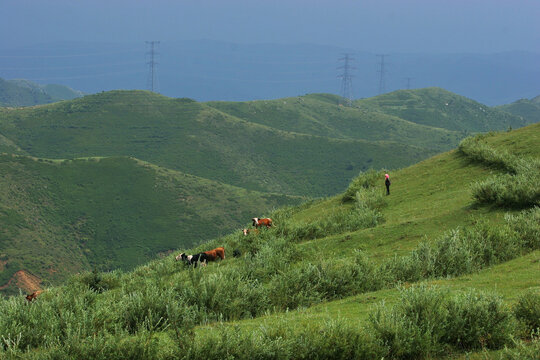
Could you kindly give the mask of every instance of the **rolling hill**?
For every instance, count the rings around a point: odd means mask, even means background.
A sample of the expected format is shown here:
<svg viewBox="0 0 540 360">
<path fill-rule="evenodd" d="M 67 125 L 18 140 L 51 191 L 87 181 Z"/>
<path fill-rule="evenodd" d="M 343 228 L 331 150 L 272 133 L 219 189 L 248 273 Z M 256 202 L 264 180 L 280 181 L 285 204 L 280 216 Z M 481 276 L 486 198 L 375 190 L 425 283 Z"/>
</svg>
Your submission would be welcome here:
<svg viewBox="0 0 540 360">
<path fill-rule="evenodd" d="M 507 112 L 520 117 L 529 123 L 540 122 L 540 95 L 532 99 L 521 99 L 509 104 L 498 106 L 496 108 Z"/>
<path fill-rule="evenodd" d="M 415 123 L 455 131 L 470 132 L 484 132 L 492 130 L 504 130 L 510 127 L 515 128 L 524 126 L 539 120 L 518 118 L 496 108 L 491 108 L 475 101 L 439 88 L 426 88 L 414 90 L 401 90 L 362 100 L 357 100 L 354 104 L 363 109 L 375 110 L 407 120 Z"/>
<path fill-rule="evenodd" d="M 408 165 L 454 146 L 469 132 L 521 127 L 526 121 L 502 111 L 492 109 L 440 89 L 425 89 L 405 92 L 416 100 L 409 112 L 390 108 L 390 97 L 395 104 L 403 93 L 399 92 L 359 102 L 355 108 L 338 107 L 336 96 L 322 94 L 277 100 L 242 103 L 199 103 L 189 99 L 173 99 L 143 91 L 115 91 L 97 94 L 65 102 L 25 109 L 0 109 L 0 132 L 24 153 L 42 158 L 73 158 L 89 156 L 131 156 L 168 168 L 248 189 L 307 196 L 326 196 L 343 190 L 352 177 L 360 171 L 373 167 L 397 168 Z M 456 110 L 445 109 L 444 101 L 450 101 Z"/>
<path fill-rule="evenodd" d="M 417 124 L 394 116 L 385 114 L 375 110 L 366 111 L 357 107 L 351 107 L 337 106 L 340 102 L 340 97 L 328 94 L 313 94 L 300 97 L 246 102 L 211 102 L 207 104 L 221 111 L 247 121 L 264 125 L 286 131 L 344 139 L 356 139 L 372 141 L 391 141 L 412 144 L 437 151 L 448 150 L 456 145 L 463 134 L 459 132 Z"/>
<path fill-rule="evenodd" d="M 62 100 L 68 100 L 83 96 L 82 92 L 74 90 L 64 85 L 49 84 L 43 85 L 35 83 L 31 81 L 22 79 L 6 80 L 0 78 L 0 106 L 9 106 L 13 107 L 24 106 L 30 106 L 55 102 Z"/>
<path fill-rule="evenodd" d="M 73 277 L 64 286 L 48 289 L 29 307 L 22 298 L 0 299 L 0 332 L 10 334 L 0 352 L 15 353 L 22 358 L 65 358 L 82 356 L 111 359 L 133 357 L 206 359 L 223 358 L 357 358 L 436 358 L 502 355 L 511 359 L 534 358 L 540 345 L 531 334 L 537 323 L 539 294 L 540 211 L 538 207 L 483 205 L 472 197 L 475 184 L 491 177 L 504 178 L 509 175 L 504 168 L 495 166 L 487 156 L 471 156 L 468 149 L 460 148 L 391 173 L 391 196 L 384 196 L 383 173 L 374 171 L 364 173 L 349 185 L 355 195 L 349 200 L 343 194 L 272 212 L 276 227 L 247 237 L 235 232 L 189 250 L 193 253 L 219 245 L 226 246 L 229 256 L 223 261 L 192 269 L 174 261 L 172 256 L 155 260 L 128 273 L 87 273 Z M 530 164 L 526 171 L 540 171 L 540 123 L 520 129 L 480 136 L 470 144 L 481 143 L 485 152 L 508 155 L 503 160 Z M 536 174 L 530 181 L 530 193 L 540 195 Z M 230 257 L 233 248 L 242 256 Z"/>
<path fill-rule="evenodd" d="M 287 131 L 241 119 L 207 105 L 187 99 L 173 99 L 143 91 L 113 91 L 64 102 L 24 109 L 0 109 L 0 133 L 12 141 L 24 152 L 33 156 L 47 158 L 73 158 L 89 156 L 132 156 L 165 167 L 221 182 L 254 190 L 309 196 L 322 196 L 342 191 L 350 179 L 360 171 L 372 167 L 396 168 L 410 164 L 436 153 L 435 149 L 413 144 L 417 138 L 411 135 L 411 141 L 374 141 L 350 138 L 338 138 Z M 450 142 L 444 133 L 438 131 L 437 136 L 441 141 Z M 433 135 L 434 131 L 425 130 L 424 134 Z M 340 111 L 336 105 L 334 111 Z"/>
<path fill-rule="evenodd" d="M 59 283 L 72 274 L 90 269 L 130 269 L 180 246 L 187 247 L 231 231 L 258 214 L 263 214 L 278 206 L 297 203 L 302 199 L 283 195 L 250 191 L 166 169 L 132 158 L 123 157 L 62 160 L 51 160 L 0 154 L 0 262 L 0 289 L 5 293 L 16 293 L 18 287 L 31 291 L 36 290 L 36 283 L 41 287 Z M 21 276 L 32 277 L 35 281 L 28 283 L 20 282 Z"/>
</svg>

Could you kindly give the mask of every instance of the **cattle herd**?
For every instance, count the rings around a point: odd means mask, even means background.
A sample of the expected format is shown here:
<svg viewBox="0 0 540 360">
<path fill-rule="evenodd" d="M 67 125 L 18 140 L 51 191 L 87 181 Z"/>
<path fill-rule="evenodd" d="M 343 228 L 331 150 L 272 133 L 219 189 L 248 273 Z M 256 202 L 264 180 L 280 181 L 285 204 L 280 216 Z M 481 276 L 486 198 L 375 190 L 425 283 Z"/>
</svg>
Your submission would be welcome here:
<svg viewBox="0 0 540 360">
<path fill-rule="evenodd" d="M 188 255 L 184 253 L 179 254 L 175 257 L 176 261 L 182 261 L 189 265 L 196 267 L 199 263 L 203 266 L 206 266 L 208 262 L 217 260 L 218 258 L 225 259 L 225 247 L 218 247 L 218 248 L 211 250 L 192 255 Z M 252 218 L 254 228 L 250 229 L 243 229 L 242 231 L 245 237 L 249 234 L 259 234 L 259 227 L 263 227 L 270 228 L 272 225 L 272 219 L 268 218 Z"/>
<path fill-rule="evenodd" d="M 225 247 L 219 247 L 212 250 L 207 251 L 192 255 L 187 255 L 183 252 L 175 257 L 176 261 L 182 261 L 189 265 L 196 267 L 199 263 L 203 266 L 206 266 L 208 262 L 214 261 L 218 259 L 218 258 L 222 260 L 225 259 Z M 270 228 L 272 225 L 272 219 L 268 218 L 252 218 L 254 228 L 250 229 L 243 229 L 242 231 L 245 237 L 249 234 L 259 234 L 259 227 L 263 227 Z M 42 290 L 40 290 L 26 296 L 26 300 L 31 302 L 37 298 L 42 292 Z"/>
</svg>

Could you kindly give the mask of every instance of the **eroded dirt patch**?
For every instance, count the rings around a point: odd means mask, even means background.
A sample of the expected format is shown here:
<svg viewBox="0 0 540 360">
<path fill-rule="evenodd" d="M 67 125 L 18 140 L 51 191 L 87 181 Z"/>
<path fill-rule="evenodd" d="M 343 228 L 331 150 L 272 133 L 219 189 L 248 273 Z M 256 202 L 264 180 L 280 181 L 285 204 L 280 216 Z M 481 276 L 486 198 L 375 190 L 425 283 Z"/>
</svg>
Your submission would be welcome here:
<svg viewBox="0 0 540 360">
<path fill-rule="evenodd" d="M 13 285 L 26 291 L 27 292 L 33 292 L 41 289 L 41 280 L 37 277 L 24 270 L 18 270 L 6 284 L 0 286 L 0 290 L 6 289 L 8 287 Z"/>
</svg>

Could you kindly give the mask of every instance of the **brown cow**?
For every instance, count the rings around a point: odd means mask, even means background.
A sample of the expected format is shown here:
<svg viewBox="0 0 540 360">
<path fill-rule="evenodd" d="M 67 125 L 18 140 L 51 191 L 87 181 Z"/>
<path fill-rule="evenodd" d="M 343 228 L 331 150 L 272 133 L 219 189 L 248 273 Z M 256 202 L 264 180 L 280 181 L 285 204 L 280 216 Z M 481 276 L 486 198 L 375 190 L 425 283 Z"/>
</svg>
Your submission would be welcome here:
<svg viewBox="0 0 540 360">
<path fill-rule="evenodd" d="M 259 230 L 255 228 L 256 229 L 243 229 L 242 231 L 244 235 L 245 236 L 246 236 L 251 233 L 258 234 L 259 232 Z"/>
<path fill-rule="evenodd" d="M 43 291 L 44 290 L 40 290 L 33 292 L 33 293 L 26 296 L 26 300 L 30 302 L 38 297 Z"/>
<path fill-rule="evenodd" d="M 268 228 L 272 226 L 272 219 L 268 218 L 261 218 L 263 219 L 256 218 L 252 218 L 253 224 L 256 228 L 263 226 L 265 226 Z"/>
<path fill-rule="evenodd" d="M 203 252 L 207 255 L 208 259 L 208 261 L 215 261 L 218 257 L 223 260 L 224 258 L 225 260 L 225 251 L 224 247 L 218 247 L 218 248 L 208 251 Z"/>
</svg>

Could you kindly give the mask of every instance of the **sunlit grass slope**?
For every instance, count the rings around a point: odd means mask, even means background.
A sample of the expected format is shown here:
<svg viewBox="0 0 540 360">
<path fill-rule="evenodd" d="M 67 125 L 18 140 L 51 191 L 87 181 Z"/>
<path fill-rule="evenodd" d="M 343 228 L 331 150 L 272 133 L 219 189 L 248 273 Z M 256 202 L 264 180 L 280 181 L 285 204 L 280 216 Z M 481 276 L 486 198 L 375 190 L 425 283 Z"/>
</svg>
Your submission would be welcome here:
<svg viewBox="0 0 540 360">
<path fill-rule="evenodd" d="M 434 154 L 434 150 L 414 141 L 401 141 L 398 136 L 387 136 L 384 142 L 350 138 L 335 138 L 328 134 L 323 136 L 286 131 L 240 119 L 204 104 L 187 99 L 174 99 L 143 91 L 113 91 L 64 102 L 26 109 L 0 109 L 0 133 L 32 156 L 51 158 L 73 158 L 89 156 L 132 156 L 158 165 L 214 180 L 254 190 L 313 196 L 333 194 L 343 190 L 357 171 L 371 167 L 395 168 L 408 165 Z M 437 137 L 447 141 L 445 135 Z M 277 111 L 276 117 L 284 116 Z"/>
<path fill-rule="evenodd" d="M 95 268 L 102 270 L 121 268 L 130 269 L 155 257 L 160 253 L 182 246 L 190 246 L 236 229 L 248 219 L 279 206 L 298 203 L 301 199 L 279 194 L 263 193 L 242 189 L 155 166 L 132 158 L 121 157 L 109 158 L 93 158 L 52 161 L 21 156 L 3 155 L 0 159 L 0 259 L 0 286 L 6 284 L 17 271 L 23 270 L 42 279 L 42 285 L 55 284 L 74 273 Z M 13 281 L 4 291 L 15 291 L 17 283 Z"/>
<path fill-rule="evenodd" d="M 540 282 L 539 254 L 540 214 L 537 208 L 502 207 L 476 204 L 472 197 L 471 184 L 505 171 L 478 160 L 473 161 L 462 151 L 454 150 L 401 170 L 389 172 L 392 183 L 390 196 L 384 195 L 383 172 L 366 172 L 351 184 L 357 192 L 352 200 L 340 195 L 278 210 L 270 214 L 276 227 L 245 237 L 237 231 L 191 249 L 177 249 L 191 253 L 225 245 L 227 256 L 225 260 L 190 269 L 170 256 L 152 261 L 130 272 L 88 273 L 73 277 L 63 286 L 50 289 L 29 307 L 22 298 L 0 300 L 0 308 L 6 315 L 0 319 L 0 329 L 9 334 L 3 352 L 26 358 L 64 358 L 84 356 L 95 358 L 130 358 L 142 354 L 155 358 L 203 359 L 224 358 L 347 358 L 370 359 L 443 358 L 448 355 L 459 356 L 471 351 L 494 350 L 515 346 L 519 354 L 510 359 L 521 359 L 526 352 L 534 353 L 537 342 L 517 346 L 511 339 L 529 339 L 538 309 Z M 494 134 L 483 138 L 498 151 L 504 151 L 534 162 L 540 158 L 540 123 L 518 130 Z"/>
<path fill-rule="evenodd" d="M 475 101 L 439 88 L 426 88 L 414 90 L 400 90 L 375 97 L 356 101 L 355 105 L 362 109 L 379 111 L 388 114 L 416 123 L 455 131 L 474 132 L 481 132 L 493 130 L 505 130 L 510 127 L 515 128 L 529 124 L 538 120 L 525 119 L 495 108 L 491 108 Z"/>
<path fill-rule="evenodd" d="M 440 151 L 447 150 L 456 146 L 458 142 L 463 136 L 462 132 L 448 130 L 436 127 L 422 125 L 394 116 L 383 113 L 374 108 L 347 107 L 339 105 L 341 98 L 337 96 L 326 94 L 314 94 L 299 97 L 245 102 L 211 102 L 207 104 L 229 114 L 245 120 L 284 130 L 316 135 L 348 139 L 358 139 L 384 141 L 393 141 L 416 145 Z"/>
<path fill-rule="evenodd" d="M 514 102 L 510 104 L 502 105 L 495 108 L 505 111 L 522 118 L 529 123 L 540 122 L 540 95 L 535 98 L 531 99 L 521 99 Z"/>
</svg>

